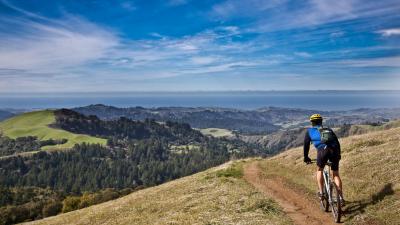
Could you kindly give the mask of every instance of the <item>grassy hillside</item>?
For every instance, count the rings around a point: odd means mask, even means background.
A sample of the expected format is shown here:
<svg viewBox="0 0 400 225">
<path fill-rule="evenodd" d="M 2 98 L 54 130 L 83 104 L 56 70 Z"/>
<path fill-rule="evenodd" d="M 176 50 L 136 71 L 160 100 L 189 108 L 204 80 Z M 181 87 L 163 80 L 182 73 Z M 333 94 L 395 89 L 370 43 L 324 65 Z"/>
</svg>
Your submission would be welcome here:
<svg viewBox="0 0 400 225">
<path fill-rule="evenodd" d="M 209 135 L 215 137 L 232 137 L 234 134 L 230 130 L 218 128 L 207 128 L 203 129 L 200 129 L 200 132 L 204 135 Z"/>
<path fill-rule="evenodd" d="M 65 144 L 53 146 L 47 146 L 43 147 L 44 150 L 49 149 L 61 149 L 70 148 L 74 146 L 75 144 L 84 142 L 89 143 L 97 143 L 105 145 L 107 141 L 104 139 L 93 137 L 86 135 L 76 134 L 66 131 L 49 127 L 49 125 L 55 122 L 54 111 L 50 110 L 46 110 L 42 111 L 37 111 L 25 113 L 8 119 L 0 123 L 0 129 L 7 137 L 14 138 L 26 136 L 37 136 L 39 140 L 58 139 L 62 139 L 64 138 L 69 140 Z"/>
<path fill-rule="evenodd" d="M 232 163 L 155 187 L 142 190 L 119 199 L 84 209 L 34 222 L 34 224 L 131 224 L 134 220 L 136 224 L 291 224 L 291 222 L 279 206 L 244 181 L 242 177 L 243 164 L 254 163 L 254 159 Z M 347 203 L 342 221 L 346 224 L 400 224 L 400 178 L 399 174 L 400 156 L 400 127 L 341 139 L 342 149 L 341 173 L 344 184 L 344 192 Z M 316 192 L 317 188 L 314 177 L 316 166 L 303 164 L 302 148 L 296 148 L 284 152 L 274 157 L 257 161 L 265 178 L 278 178 L 295 192 L 304 194 L 304 198 L 309 200 L 310 204 L 317 205 Z M 311 150 L 311 156 L 315 159 L 315 150 Z"/>
<path fill-rule="evenodd" d="M 347 213 L 343 220 L 346 224 L 400 224 L 400 178 L 399 174 L 400 156 L 400 127 L 387 130 L 381 131 L 345 138 L 341 140 L 342 148 L 342 158 L 340 166 L 340 171 L 343 181 L 345 198 L 349 202 L 345 208 Z M 265 176 L 274 177 L 283 177 L 287 183 L 289 185 L 305 191 L 310 199 L 315 199 L 316 192 L 317 188 L 314 180 L 315 164 L 307 166 L 303 163 L 303 155 L 302 148 L 296 148 L 284 152 L 270 159 L 265 160 L 261 163 Z M 311 150 L 312 158 L 316 158 L 316 150 Z"/>
<path fill-rule="evenodd" d="M 362 134 L 371 132 L 376 131 L 380 131 L 398 127 L 400 127 L 400 120 L 394 120 L 392 121 L 391 121 L 382 125 L 377 126 L 367 125 L 352 125 L 349 131 L 349 135 L 352 136 L 350 135 Z"/>
<path fill-rule="evenodd" d="M 291 224 L 276 204 L 257 191 L 242 179 L 242 163 L 238 162 L 233 164 L 228 164 L 158 186 L 139 191 L 122 198 L 87 208 L 33 222 L 29 224 L 134 224 L 138 225 L 159 224 L 247 224 L 251 225 L 264 224 Z"/>
</svg>

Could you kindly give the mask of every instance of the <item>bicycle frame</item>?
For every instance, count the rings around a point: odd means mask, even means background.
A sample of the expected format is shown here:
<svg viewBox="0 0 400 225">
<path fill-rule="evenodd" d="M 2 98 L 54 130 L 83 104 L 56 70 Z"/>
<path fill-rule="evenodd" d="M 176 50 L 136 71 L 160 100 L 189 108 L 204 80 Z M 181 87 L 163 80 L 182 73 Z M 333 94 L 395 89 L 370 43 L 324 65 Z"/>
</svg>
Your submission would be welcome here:
<svg viewBox="0 0 400 225">
<path fill-rule="evenodd" d="M 331 194 L 330 195 L 331 191 L 330 189 L 331 187 L 330 170 L 330 167 L 328 165 L 329 169 L 326 169 L 326 166 L 323 171 L 324 185 L 327 192 L 327 195 L 329 203 L 330 204 L 332 203 Z"/>
</svg>

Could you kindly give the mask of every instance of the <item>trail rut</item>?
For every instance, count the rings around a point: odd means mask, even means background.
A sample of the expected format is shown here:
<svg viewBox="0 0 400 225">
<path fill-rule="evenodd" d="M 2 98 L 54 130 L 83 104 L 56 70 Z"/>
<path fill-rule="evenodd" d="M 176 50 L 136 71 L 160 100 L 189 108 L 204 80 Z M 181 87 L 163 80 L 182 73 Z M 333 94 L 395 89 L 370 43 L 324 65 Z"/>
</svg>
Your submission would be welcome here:
<svg viewBox="0 0 400 225">
<path fill-rule="evenodd" d="M 263 177 L 260 169 L 257 162 L 253 162 L 245 166 L 244 171 L 244 177 L 246 181 L 265 194 L 273 199 L 282 207 L 284 212 L 292 219 L 294 223 L 300 225 L 304 225 L 335 224 L 332 217 L 331 213 L 327 213 L 322 211 L 321 210 L 316 202 L 312 202 L 306 199 L 303 195 L 288 187 L 282 181 L 277 178 L 269 179 Z"/>
</svg>

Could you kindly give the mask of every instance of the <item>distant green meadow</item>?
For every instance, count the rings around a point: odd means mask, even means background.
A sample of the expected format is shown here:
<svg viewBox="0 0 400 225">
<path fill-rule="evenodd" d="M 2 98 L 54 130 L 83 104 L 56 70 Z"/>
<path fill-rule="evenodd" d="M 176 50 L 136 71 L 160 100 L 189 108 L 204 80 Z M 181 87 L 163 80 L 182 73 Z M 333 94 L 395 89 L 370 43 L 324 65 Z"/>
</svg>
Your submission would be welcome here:
<svg viewBox="0 0 400 225">
<path fill-rule="evenodd" d="M 207 128 L 203 129 L 200 129 L 200 132 L 204 135 L 209 135 L 215 137 L 229 137 L 233 136 L 233 135 L 232 131 L 226 129 L 216 128 Z"/>
<path fill-rule="evenodd" d="M 36 136 L 40 140 L 47 140 L 51 139 L 56 140 L 65 139 L 69 140 L 66 143 L 52 146 L 45 146 L 41 148 L 44 150 L 49 150 L 54 149 L 58 150 L 63 149 L 67 149 L 71 148 L 76 144 L 86 143 L 106 145 L 107 140 L 105 139 L 94 137 L 87 135 L 79 134 L 75 134 L 61 129 L 53 128 L 49 127 L 49 125 L 55 123 L 55 118 L 54 111 L 50 110 L 45 110 L 41 111 L 37 111 L 25 113 L 8 119 L 4 121 L 0 122 L 0 130 L 4 135 L 14 139 L 19 137 L 30 136 Z"/>
</svg>

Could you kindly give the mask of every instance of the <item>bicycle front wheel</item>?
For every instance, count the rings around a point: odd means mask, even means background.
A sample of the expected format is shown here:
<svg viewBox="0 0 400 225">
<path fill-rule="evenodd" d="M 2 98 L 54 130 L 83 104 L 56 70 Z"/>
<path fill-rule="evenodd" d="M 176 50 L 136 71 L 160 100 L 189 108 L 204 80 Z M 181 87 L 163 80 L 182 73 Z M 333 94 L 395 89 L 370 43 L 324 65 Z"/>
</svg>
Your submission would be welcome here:
<svg viewBox="0 0 400 225">
<path fill-rule="evenodd" d="M 340 223 L 341 215 L 342 213 L 340 196 L 337 185 L 333 182 L 332 181 L 331 190 L 331 200 L 332 200 L 330 204 L 332 209 L 332 213 L 334 217 L 336 223 Z"/>
</svg>

